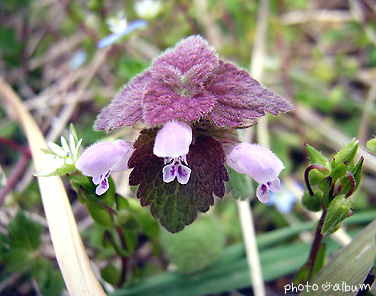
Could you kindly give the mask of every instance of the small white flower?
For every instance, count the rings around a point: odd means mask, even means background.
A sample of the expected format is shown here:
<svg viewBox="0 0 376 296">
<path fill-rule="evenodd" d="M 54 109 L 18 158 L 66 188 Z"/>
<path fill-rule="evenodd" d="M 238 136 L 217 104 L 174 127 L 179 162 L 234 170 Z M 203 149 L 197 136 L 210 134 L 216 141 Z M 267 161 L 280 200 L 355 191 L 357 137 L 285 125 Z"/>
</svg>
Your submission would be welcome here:
<svg viewBox="0 0 376 296">
<path fill-rule="evenodd" d="M 141 0 L 137 2 L 136 3 L 134 9 L 138 15 L 142 18 L 147 19 L 151 19 L 155 17 L 158 13 L 160 10 L 161 6 L 161 2 L 156 0 Z"/>
<path fill-rule="evenodd" d="M 78 159 L 79 153 L 79 149 L 83 139 L 78 140 L 76 132 L 72 124 L 71 123 L 68 143 L 62 135 L 60 139 L 61 146 L 58 145 L 52 142 L 48 142 L 47 144 L 50 150 L 44 150 L 46 157 L 46 162 L 48 165 L 41 171 L 36 174 L 36 176 L 48 176 L 61 175 L 69 173 L 75 171 L 75 164 Z"/>
<path fill-rule="evenodd" d="M 112 33 L 116 34 L 120 34 L 127 28 L 128 24 L 127 20 L 124 14 L 124 11 L 119 11 L 115 16 L 108 18 L 106 22 L 109 29 Z"/>
<path fill-rule="evenodd" d="M 119 11 L 115 16 L 108 18 L 106 22 L 109 29 L 112 33 L 99 41 L 97 45 L 98 48 L 102 48 L 112 44 L 116 41 L 124 36 L 129 34 L 138 28 L 143 28 L 147 26 L 147 21 L 142 19 L 136 20 L 132 22 L 128 23 L 123 11 Z"/>
</svg>

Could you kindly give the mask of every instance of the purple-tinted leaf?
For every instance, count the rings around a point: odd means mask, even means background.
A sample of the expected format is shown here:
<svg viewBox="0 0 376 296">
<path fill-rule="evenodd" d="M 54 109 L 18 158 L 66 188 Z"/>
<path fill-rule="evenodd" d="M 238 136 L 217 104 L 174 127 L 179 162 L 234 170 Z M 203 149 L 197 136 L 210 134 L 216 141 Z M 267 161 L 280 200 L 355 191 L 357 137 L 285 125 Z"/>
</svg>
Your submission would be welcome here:
<svg viewBox="0 0 376 296">
<path fill-rule="evenodd" d="M 276 116 L 280 112 L 292 111 L 292 106 L 286 101 L 267 89 L 263 87 L 244 70 L 239 69 L 231 63 L 220 61 L 220 64 L 215 73 L 215 77 L 207 90 L 217 98 L 217 103 L 208 116 L 220 127 L 234 127 L 241 126 L 245 120 L 252 120 L 265 115 L 266 111 Z"/>
<path fill-rule="evenodd" d="M 151 82 L 148 86 L 148 90 L 144 98 L 144 120 L 149 125 L 162 124 L 174 120 L 179 120 L 187 122 L 197 121 L 203 115 L 209 113 L 215 104 L 216 101 L 214 97 L 206 93 L 199 94 L 192 96 L 177 93 L 162 83 Z"/>
<path fill-rule="evenodd" d="M 207 41 L 200 36 L 196 35 L 187 38 L 179 42 L 175 47 L 164 52 L 153 64 L 153 68 L 157 69 L 160 67 L 172 66 L 180 70 L 183 76 L 193 67 L 198 65 L 209 66 L 208 68 L 202 67 L 203 72 L 209 72 L 213 71 L 218 64 L 218 59 L 216 53 L 214 49 L 208 45 Z M 211 64 L 215 67 L 210 67 Z"/>
<path fill-rule="evenodd" d="M 163 158 L 158 158 L 153 154 L 153 150 L 156 134 L 156 130 L 143 130 L 134 145 L 135 151 L 128 163 L 129 167 L 133 168 L 129 181 L 131 186 L 140 185 L 137 192 L 137 196 L 140 200 L 142 206 L 150 206 L 151 213 L 169 232 L 177 232 L 183 229 L 187 225 L 193 222 L 197 215 L 198 211 L 204 212 L 208 210 L 210 206 L 214 204 L 214 194 L 219 197 L 223 197 L 225 190 L 224 181 L 228 181 L 228 175 L 224 166 L 225 156 L 221 143 L 209 136 L 204 136 L 196 139 L 194 144 L 190 145 L 190 151 L 187 157 L 188 166 L 191 168 L 191 174 L 188 183 L 185 185 L 180 184 L 176 179 L 168 184 L 163 181 L 163 175 L 162 171 L 164 166 Z"/>
<path fill-rule="evenodd" d="M 137 121 L 142 119 L 142 110 L 143 112 L 142 102 L 147 84 L 151 81 L 151 76 L 150 71 L 147 71 L 136 77 L 119 92 L 108 106 L 102 109 L 95 122 L 94 127 L 97 130 L 105 130 L 109 132 L 122 126 L 130 126 L 136 123 Z"/>
</svg>

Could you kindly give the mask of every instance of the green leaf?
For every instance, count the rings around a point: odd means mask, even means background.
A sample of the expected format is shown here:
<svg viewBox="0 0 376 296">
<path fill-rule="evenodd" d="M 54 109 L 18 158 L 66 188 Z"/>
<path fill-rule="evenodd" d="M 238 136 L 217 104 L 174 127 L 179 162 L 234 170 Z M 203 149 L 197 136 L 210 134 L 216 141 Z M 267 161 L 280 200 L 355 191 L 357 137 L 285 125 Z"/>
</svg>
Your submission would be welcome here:
<svg viewBox="0 0 376 296">
<path fill-rule="evenodd" d="M 42 229 L 41 225 L 27 218 L 21 210 L 17 212 L 15 217 L 9 224 L 8 229 L 9 239 L 9 243 L 11 248 L 22 248 L 28 250 L 37 250 L 41 243 L 40 236 Z"/>
<path fill-rule="evenodd" d="M 33 251 L 31 251 L 25 248 L 19 247 L 13 247 L 8 250 L 8 252 L 4 255 L 4 259 L 6 263 L 6 267 L 5 272 L 8 273 L 19 272 L 23 272 L 31 268 L 34 259 L 34 255 Z"/>
<path fill-rule="evenodd" d="M 70 133 L 73 137 L 75 145 L 76 144 L 78 143 L 78 136 L 75 128 L 73 124 L 74 123 L 71 123 L 69 129 L 69 135 Z M 74 152 L 73 150 L 72 152 Z"/>
<path fill-rule="evenodd" d="M 322 181 L 323 179 L 327 177 L 328 173 L 325 173 L 317 169 L 314 169 L 309 172 L 309 181 L 311 185 L 316 185 Z"/>
<path fill-rule="evenodd" d="M 335 168 L 331 171 L 330 175 L 332 178 L 332 182 L 334 183 L 340 178 L 346 175 L 347 169 L 347 165 L 343 163 L 339 163 L 337 164 L 336 164 Z"/>
<path fill-rule="evenodd" d="M 343 195 L 338 195 L 340 196 L 337 196 L 330 202 L 325 218 L 321 232 L 324 235 L 328 233 L 332 233 L 335 228 L 339 223 L 345 219 L 350 212 L 351 208 L 351 201 Z"/>
<path fill-rule="evenodd" d="M 314 264 L 312 276 L 313 277 L 322 269 L 325 264 L 326 259 L 326 255 L 327 247 L 326 243 L 322 243 L 319 248 L 315 263 Z M 311 280 L 310 278 L 309 280 Z"/>
<path fill-rule="evenodd" d="M 54 171 L 50 173 L 46 174 L 40 174 L 38 173 L 34 174 L 34 176 L 39 177 L 43 177 L 58 176 L 62 176 L 73 173 L 76 169 L 74 165 L 63 165 L 65 166 L 61 167 L 58 168 Z"/>
<path fill-rule="evenodd" d="M 128 198 L 127 201 L 128 201 L 130 210 L 132 211 L 137 218 L 137 220 L 141 229 L 141 232 L 145 234 L 150 238 L 154 238 L 158 237 L 160 228 L 158 223 L 152 216 L 149 211 L 145 208 L 141 207 L 140 203 L 135 199 L 133 198 Z"/>
<path fill-rule="evenodd" d="M 120 209 L 122 210 L 118 210 L 116 215 L 114 216 L 114 220 L 115 224 L 121 227 L 128 229 L 136 230 L 139 226 L 138 220 L 136 214 L 134 213 L 128 209 Z"/>
<path fill-rule="evenodd" d="M 364 159 L 365 158 L 361 157 L 356 165 L 350 172 L 352 175 L 354 179 L 355 183 L 354 192 L 357 190 L 361 181 L 361 175 Z M 340 179 L 342 188 L 341 193 L 342 194 L 347 194 L 351 188 L 351 183 L 348 177 L 347 176 Z"/>
<path fill-rule="evenodd" d="M 359 142 L 358 140 L 354 138 L 352 142 L 351 142 L 346 146 L 339 151 L 334 157 L 336 164 L 342 164 L 346 162 L 347 162 L 348 167 L 350 167 L 351 168 L 354 164 L 354 159 L 357 152 L 359 146 Z"/>
<path fill-rule="evenodd" d="M 59 269 L 54 270 L 51 264 L 47 259 L 43 258 L 38 258 L 35 262 L 32 269 L 32 275 L 35 279 L 42 295 L 57 296 L 61 295 L 62 291 L 65 287 L 65 285 Z"/>
<path fill-rule="evenodd" d="M 107 210 L 101 209 L 96 207 L 89 203 L 88 202 L 87 207 L 88 211 L 91 216 L 94 220 L 95 222 L 101 225 L 109 228 L 113 226 L 113 222 L 111 214 L 109 214 Z"/>
<path fill-rule="evenodd" d="M 315 148 L 308 144 L 305 144 L 308 155 L 312 164 L 318 164 L 328 167 L 328 164 L 329 160 L 319 151 L 315 149 Z"/>
<path fill-rule="evenodd" d="M 368 150 L 370 150 L 371 153 L 375 155 L 376 155 L 376 137 L 374 137 L 374 138 L 368 141 L 367 140 L 366 146 Z"/>
<path fill-rule="evenodd" d="M 146 206 L 150 205 L 151 214 L 170 232 L 176 232 L 180 231 L 187 225 L 193 222 L 197 216 L 197 211 L 206 212 L 210 206 L 214 204 L 214 196 L 223 197 L 225 192 L 224 181 L 228 181 L 228 174 L 224 166 L 225 156 L 221 143 L 209 136 L 198 137 L 190 147 L 187 157 L 187 161 L 192 171 L 190 177 L 189 182 L 183 186 L 176 180 L 166 184 L 163 180 L 162 170 L 164 166 L 164 160 L 154 155 L 153 150 L 156 133 L 156 130 L 143 130 L 134 145 L 135 151 L 130 159 L 128 163 L 130 168 L 133 168 L 129 180 L 131 187 L 140 184 L 137 192 L 137 196 L 141 201 L 141 206 Z"/>
<path fill-rule="evenodd" d="M 174 263 L 179 271 L 183 273 L 191 273 L 204 268 L 218 259 L 222 252 L 225 241 L 225 237 L 218 220 L 213 216 L 208 216 L 206 215 L 179 233 L 173 234 L 163 231 L 160 240 L 163 248 L 166 252 L 172 263 Z"/>
<path fill-rule="evenodd" d="M 234 198 L 243 200 L 250 197 L 253 189 L 252 189 L 250 177 L 249 176 L 245 174 L 241 174 L 231 168 L 227 166 L 226 166 L 229 176 L 229 181 L 227 184 Z"/>
<path fill-rule="evenodd" d="M 110 263 L 107 265 L 101 271 L 101 275 L 104 280 L 114 286 L 118 285 L 120 278 L 121 275 L 119 270 L 114 264 Z"/>
</svg>

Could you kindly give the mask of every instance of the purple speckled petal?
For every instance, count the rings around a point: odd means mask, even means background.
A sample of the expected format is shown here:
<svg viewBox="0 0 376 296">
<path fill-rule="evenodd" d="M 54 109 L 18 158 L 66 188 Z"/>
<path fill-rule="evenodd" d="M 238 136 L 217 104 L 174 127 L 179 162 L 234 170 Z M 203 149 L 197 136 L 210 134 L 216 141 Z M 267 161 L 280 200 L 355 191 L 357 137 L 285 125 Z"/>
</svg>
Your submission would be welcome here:
<svg viewBox="0 0 376 296">
<path fill-rule="evenodd" d="M 181 156 L 188 154 L 190 145 L 192 141 L 192 130 L 190 126 L 184 123 L 180 122 L 169 122 L 164 125 L 162 129 L 158 131 L 155 141 L 153 151 L 156 156 L 161 157 L 175 158 Z"/>
<path fill-rule="evenodd" d="M 97 195 L 101 195 L 103 194 L 108 190 L 109 186 L 108 180 L 106 176 L 105 178 L 102 179 L 99 185 L 99 187 L 98 185 L 96 189 L 96 193 Z"/>
<path fill-rule="evenodd" d="M 163 180 L 165 183 L 169 183 L 171 182 L 175 179 L 177 172 L 176 166 L 174 161 L 173 163 L 172 163 L 168 165 L 164 166 L 163 171 Z"/>
<path fill-rule="evenodd" d="M 190 177 L 191 171 L 192 170 L 188 167 L 181 164 L 180 164 L 178 165 L 177 166 L 177 179 L 180 184 L 184 185 L 188 183 Z"/>
<path fill-rule="evenodd" d="M 145 92 L 147 84 L 151 81 L 151 76 L 150 71 L 147 71 L 136 77 L 117 94 L 109 105 L 102 109 L 95 122 L 94 127 L 97 130 L 105 130 L 108 132 L 112 131 L 122 126 L 129 126 L 133 125 L 138 121 L 142 119 L 142 115 L 143 109 L 142 102 Z"/>
<path fill-rule="evenodd" d="M 257 198 L 263 203 L 267 203 L 270 199 L 270 194 L 268 186 L 264 184 L 259 184 L 258 188 L 257 186 L 256 194 Z"/>
<path fill-rule="evenodd" d="M 266 111 L 276 116 L 280 112 L 292 111 L 292 107 L 289 103 L 261 85 L 249 75 L 247 71 L 238 69 L 235 65 L 220 60 L 219 66 L 215 72 L 215 77 L 206 90 L 217 98 L 217 103 L 208 116 L 220 127 L 237 127 L 243 125 L 245 120 L 252 120 L 265 115 Z"/>
</svg>

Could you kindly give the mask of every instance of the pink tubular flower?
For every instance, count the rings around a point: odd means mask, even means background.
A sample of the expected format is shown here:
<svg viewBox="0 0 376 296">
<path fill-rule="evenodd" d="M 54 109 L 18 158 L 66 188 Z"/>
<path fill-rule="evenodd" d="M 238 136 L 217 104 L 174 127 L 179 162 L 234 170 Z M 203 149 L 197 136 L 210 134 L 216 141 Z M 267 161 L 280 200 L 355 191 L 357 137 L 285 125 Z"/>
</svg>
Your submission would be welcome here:
<svg viewBox="0 0 376 296">
<path fill-rule="evenodd" d="M 256 195 L 261 202 L 265 203 L 269 201 L 270 197 L 269 190 L 273 192 L 278 192 L 280 188 L 280 181 L 278 177 L 284 166 L 281 160 L 271 151 L 267 148 L 256 144 L 244 143 L 240 143 L 233 148 L 231 152 L 227 156 L 227 164 L 237 172 L 251 176 L 259 185 L 256 192 Z"/>
<path fill-rule="evenodd" d="M 183 163 L 187 164 L 186 156 L 189 151 L 189 147 L 192 142 L 192 129 L 188 124 L 172 121 L 165 124 L 163 128 L 159 130 L 156 136 L 153 152 L 156 156 L 164 158 L 165 165 L 163 169 L 163 181 L 167 183 L 172 182 L 176 177 L 180 184 L 187 184 L 191 173 L 191 169 L 183 164 Z"/>
<path fill-rule="evenodd" d="M 121 140 L 116 140 L 113 142 L 105 141 L 99 142 L 89 147 L 85 151 L 77 161 L 76 168 L 81 171 L 84 175 L 93 177 L 93 183 L 98 186 L 95 194 L 100 195 L 106 192 L 109 187 L 107 178 L 108 178 L 111 172 L 121 171 L 128 169 L 128 161 L 134 150 L 131 143 Z"/>
</svg>

